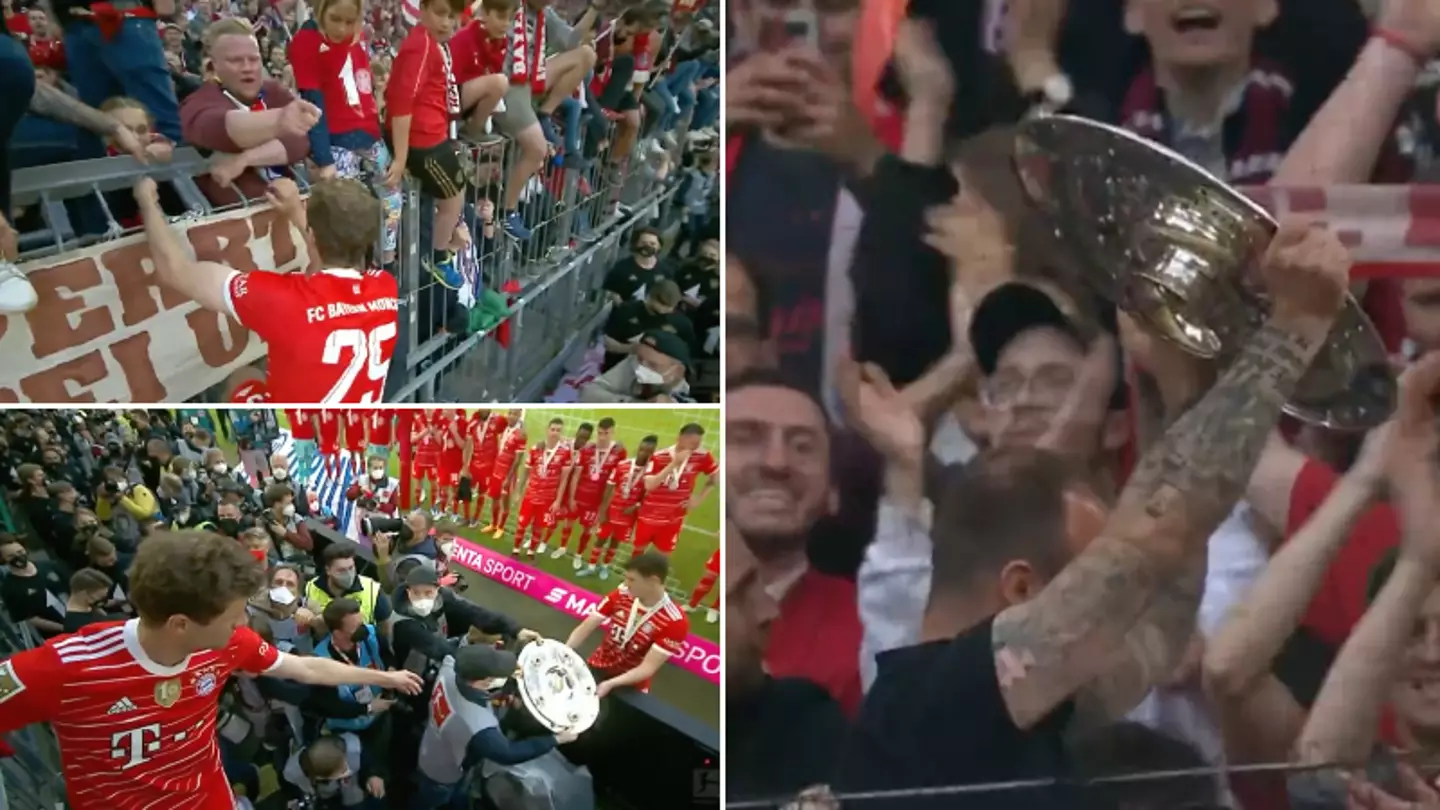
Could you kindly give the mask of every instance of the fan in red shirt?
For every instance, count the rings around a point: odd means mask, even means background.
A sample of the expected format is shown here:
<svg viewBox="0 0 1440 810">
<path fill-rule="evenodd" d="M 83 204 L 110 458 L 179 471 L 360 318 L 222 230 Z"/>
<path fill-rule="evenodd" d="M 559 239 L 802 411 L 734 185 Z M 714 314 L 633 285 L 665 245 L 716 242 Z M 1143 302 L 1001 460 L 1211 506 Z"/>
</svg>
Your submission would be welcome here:
<svg viewBox="0 0 1440 810">
<path fill-rule="evenodd" d="M 465 468 L 465 453 L 468 419 L 463 409 L 443 414 L 440 425 L 440 441 L 441 445 L 438 478 L 440 493 L 437 497 L 436 506 L 440 513 L 452 516 L 451 506 L 457 502 L 456 497 L 461 475 Z"/>
<path fill-rule="evenodd" d="M 372 457 L 380 457 L 388 461 L 393 442 L 396 413 L 392 410 L 384 409 L 371 409 L 367 414 L 365 423 L 368 455 Z"/>
<path fill-rule="evenodd" d="M 567 639 L 567 645 L 574 649 L 597 628 L 605 625 L 605 637 L 587 660 L 598 684 L 597 695 L 603 698 L 616 688 L 628 687 L 647 692 L 652 678 L 672 656 L 683 653 L 689 632 L 689 621 L 685 614 L 669 597 L 664 584 L 669 573 L 669 558 L 656 551 L 634 554 L 625 565 L 625 584 L 608 595 L 591 615 L 586 617 Z"/>
<path fill-rule="evenodd" d="M 320 121 L 309 130 L 310 156 L 318 168 L 318 179 L 350 178 L 380 190 L 386 215 L 383 249 L 386 266 L 395 258 L 402 198 L 399 188 L 384 188 L 384 177 L 392 158 L 382 137 L 368 49 L 360 33 L 361 0 L 330 0 L 316 4 L 314 17 L 301 26 L 288 45 L 288 56 L 298 94 L 323 112 Z"/>
<path fill-rule="evenodd" d="M 573 465 L 574 456 L 571 446 L 563 437 L 564 420 L 555 417 L 548 424 L 545 440 L 529 449 L 520 474 L 520 487 L 522 496 L 512 554 L 517 555 L 523 550 L 533 559 L 537 552 L 536 543 L 540 543 L 539 551 L 543 551 L 543 530 L 555 525 L 555 515 L 560 510 L 562 494 Z"/>
<path fill-rule="evenodd" d="M 459 85 L 462 114 L 471 133 L 484 133 L 488 120 L 509 87 L 504 58 L 508 37 L 520 0 L 487 0 L 478 17 L 461 27 L 449 41 L 455 82 Z"/>
<path fill-rule="evenodd" d="M 634 457 L 617 464 L 606 486 L 599 512 L 603 521 L 595 544 L 589 556 L 587 565 L 578 572 L 579 577 L 597 573 L 602 580 L 608 579 L 610 566 L 614 559 L 618 545 L 629 539 L 633 531 L 637 514 L 645 494 L 644 479 L 649 469 L 649 464 L 658 443 L 658 437 L 651 435 L 643 438 Z M 603 567 L 600 567 L 602 550 L 604 554 Z"/>
<path fill-rule="evenodd" d="M 352 667 L 327 658 L 287 656 L 248 629 L 247 602 L 265 583 L 264 574 L 243 546 L 229 538 L 213 533 L 159 531 L 145 539 L 129 569 L 130 599 L 140 618 L 96 623 L 0 662 L 0 734 L 41 722 L 49 722 L 59 741 L 69 805 L 74 810 L 233 810 L 235 801 L 221 765 L 215 722 L 220 691 L 234 672 L 261 674 L 312 685 L 360 684 L 418 694 L 422 680 L 413 674 Z"/>
<path fill-rule="evenodd" d="M 647 493 L 638 515 L 634 544 L 635 553 L 639 553 L 653 543 L 662 553 L 669 554 L 674 552 L 688 510 L 699 505 L 715 485 L 719 466 L 714 456 L 699 447 L 705 431 L 699 424 L 691 423 L 682 428 L 674 446 L 657 452 L 650 464 L 651 471 L 645 482 Z M 706 484 L 700 492 L 694 492 L 698 475 L 707 476 Z"/>
<path fill-rule="evenodd" d="M 364 478 L 354 481 L 346 492 L 346 498 L 351 501 L 366 499 L 374 501 L 373 509 L 367 507 L 366 512 L 373 512 L 392 517 L 397 514 L 399 507 L 399 482 L 388 474 L 388 460 L 378 456 L 372 456 L 368 461 L 368 470 Z"/>
<path fill-rule="evenodd" d="M 415 178 L 423 192 L 435 201 L 431 252 L 423 263 L 439 283 L 456 290 L 461 282 L 455 267 L 455 253 L 466 244 L 469 232 L 461 227 L 467 174 L 464 169 L 454 123 L 461 114 L 460 92 L 452 73 L 452 59 L 445 44 L 450 38 L 465 0 L 425 0 L 420 3 L 419 24 L 413 27 L 394 58 L 385 97 L 387 122 L 395 159 L 386 176 L 386 185 L 398 188 L 407 169 Z"/>
<path fill-rule="evenodd" d="M 712 589 L 720 573 L 720 553 L 718 547 L 708 560 L 705 567 L 705 572 L 692 592 L 690 599 L 684 608 L 687 613 L 693 612 L 698 609 Z M 718 621 L 719 595 L 717 594 L 715 599 L 707 609 L 706 621 L 713 624 Z"/>
<path fill-rule="evenodd" d="M 565 554 L 572 533 L 577 523 L 581 528 L 581 534 L 573 563 L 574 570 L 579 571 L 584 567 L 584 557 L 594 530 L 598 523 L 605 494 L 616 468 L 626 457 L 626 448 L 614 439 L 615 420 L 609 417 L 598 420 L 596 441 L 582 448 L 576 462 L 576 472 L 572 475 L 564 524 L 559 547 L 552 555 L 557 559 Z"/>
<path fill-rule="evenodd" d="M 312 186 L 307 206 L 292 180 L 275 180 L 270 198 L 302 234 L 309 231 L 318 256 L 309 257 L 319 270 L 284 274 L 262 271 L 243 272 L 218 263 L 194 260 L 167 222 L 154 181 L 144 177 L 134 186 L 159 282 L 212 311 L 229 314 L 273 347 L 284 347 L 269 354 L 266 387 L 272 402 L 334 404 L 380 402 L 398 332 L 398 286 L 394 277 L 384 272 L 364 270 L 380 229 L 380 204 L 365 185 L 352 180 L 325 181 Z"/>
<path fill-rule="evenodd" d="M 510 515 L 512 494 L 519 467 L 524 459 L 524 451 L 529 441 L 523 419 L 523 411 L 511 410 L 509 419 L 510 424 L 501 434 L 498 444 L 498 451 L 489 482 L 487 494 L 491 500 L 492 523 L 486 530 L 496 539 L 502 537 Z"/>
<path fill-rule="evenodd" d="M 440 436 L 441 425 L 443 421 L 443 410 L 427 411 L 420 410 L 414 413 L 411 442 L 414 455 L 412 466 L 412 475 L 416 489 L 414 503 L 420 504 L 425 502 L 428 482 L 428 492 L 432 502 L 437 496 L 436 490 L 439 477 L 441 443 Z"/>
<path fill-rule="evenodd" d="M 464 474 L 470 484 L 461 488 L 462 501 L 467 505 L 462 516 L 471 527 L 477 527 L 485 496 L 485 489 L 491 477 L 499 448 L 499 438 L 510 422 L 505 416 L 486 409 L 477 412 L 469 424 L 466 433 Z"/>
<path fill-rule="evenodd" d="M 351 408 L 343 411 L 343 439 L 344 459 L 352 473 L 357 474 L 365 468 L 366 446 L 366 430 L 368 413 L 365 409 Z"/>
</svg>

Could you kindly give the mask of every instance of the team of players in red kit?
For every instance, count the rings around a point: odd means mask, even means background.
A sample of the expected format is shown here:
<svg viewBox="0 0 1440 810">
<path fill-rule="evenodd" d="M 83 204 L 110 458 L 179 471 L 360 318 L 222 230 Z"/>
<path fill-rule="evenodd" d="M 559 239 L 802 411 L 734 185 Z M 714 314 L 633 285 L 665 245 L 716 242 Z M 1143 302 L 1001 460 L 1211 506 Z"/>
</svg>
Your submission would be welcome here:
<svg viewBox="0 0 1440 810">
<path fill-rule="evenodd" d="M 675 550 L 689 510 L 701 503 L 717 484 L 719 468 L 715 456 L 700 446 L 705 431 L 697 423 L 683 426 L 672 447 L 657 449 L 658 438 L 645 436 L 633 454 L 614 437 L 615 420 L 608 417 L 578 426 L 572 438 L 564 436 L 564 420 L 551 419 L 543 439 L 532 443 L 521 410 L 416 409 L 410 412 L 410 475 L 414 489 L 411 504 L 431 503 L 431 513 L 478 528 L 487 498 L 490 502 L 489 522 L 479 529 L 497 539 L 504 537 L 517 491 L 520 499 L 512 554 L 532 557 L 545 553 L 559 530 L 558 544 L 549 556 L 557 560 L 566 556 L 577 527 L 580 531 L 572 566 L 579 575 L 607 579 L 619 545 L 631 540 L 636 555 L 651 546 L 670 556 Z M 319 409 L 285 411 L 297 446 L 314 443 L 319 463 L 338 473 L 344 464 L 360 473 L 368 452 L 370 473 L 376 482 L 389 481 L 388 460 L 396 429 L 396 411 L 385 409 Z M 719 574 L 719 549 L 710 558 L 687 607 L 696 610 L 710 593 Z M 399 489 L 380 487 L 373 494 L 381 511 L 393 513 L 399 508 Z M 706 610 L 712 624 L 719 615 L 713 602 Z"/>
</svg>

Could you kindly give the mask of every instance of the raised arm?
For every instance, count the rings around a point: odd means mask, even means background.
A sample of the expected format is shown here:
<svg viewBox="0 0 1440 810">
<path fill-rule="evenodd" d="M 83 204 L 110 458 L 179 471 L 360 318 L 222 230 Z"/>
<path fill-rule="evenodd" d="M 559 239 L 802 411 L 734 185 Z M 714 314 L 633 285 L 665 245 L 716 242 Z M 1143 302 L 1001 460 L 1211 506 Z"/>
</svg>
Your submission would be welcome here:
<svg viewBox="0 0 1440 810">
<path fill-rule="evenodd" d="M 147 177 L 139 180 L 135 187 L 135 197 L 140 209 L 156 272 L 162 284 L 197 302 L 206 309 L 217 312 L 232 312 L 226 297 L 226 290 L 231 276 L 239 271 L 214 262 L 196 261 L 173 232 L 159 203 L 158 190 L 155 181 Z"/>
<path fill-rule="evenodd" d="M 1378 730 L 1381 711 L 1399 671 L 1407 644 L 1429 644 L 1434 642 L 1414 639 L 1421 612 L 1440 579 L 1440 469 L 1434 463 L 1440 440 L 1434 396 L 1440 389 L 1440 352 L 1426 355 L 1402 377 L 1400 401 L 1394 422 L 1395 442 L 1386 454 L 1386 475 L 1393 499 L 1401 514 L 1403 530 L 1401 552 L 1385 584 L 1345 645 L 1327 676 L 1294 750 L 1303 763 L 1333 762 L 1362 763 L 1368 759 Z"/>
<path fill-rule="evenodd" d="M 1019 728 L 1028 728 L 1088 685 L 1107 702 L 1107 712 L 1140 695 L 1162 676 L 1159 663 L 1173 659 L 1172 648 L 1187 643 L 1194 609 L 1177 639 L 1158 632 L 1137 640 L 1129 634 L 1142 615 L 1173 595 L 1175 586 L 1193 581 L 1193 564 L 1211 534 L 1241 497 L 1270 430 L 1323 342 L 1343 301 L 1350 258 L 1335 236 L 1313 227 L 1287 225 L 1277 234 L 1261 263 L 1265 281 L 1276 306 L 1206 395 L 1174 423 L 1143 458 L 1098 537 L 1033 600 L 1007 609 L 995 619 L 992 632 L 997 672 L 1010 715 Z"/>
</svg>

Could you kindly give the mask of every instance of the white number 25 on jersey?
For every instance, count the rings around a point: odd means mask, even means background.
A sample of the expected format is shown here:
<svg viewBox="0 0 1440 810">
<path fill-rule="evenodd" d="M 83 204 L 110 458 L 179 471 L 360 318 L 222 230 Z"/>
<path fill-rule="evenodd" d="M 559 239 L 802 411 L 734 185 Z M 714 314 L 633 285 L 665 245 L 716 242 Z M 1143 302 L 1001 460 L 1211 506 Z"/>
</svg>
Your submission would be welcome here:
<svg viewBox="0 0 1440 810">
<path fill-rule="evenodd" d="M 383 350 L 385 342 L 398 336 L 398 324 L 392 321 L 383 324 L 368 332 L 358 329 L 343 329 L 332 332 L 327 338 L 321 362 L 330 365 L 340 365 L 345 349 L 351 352 L 349 361 L 339 379 L 322 400 L 322 404 L 340 404 L 346 401 L 351 388 L 363 369 L 371 382 L 380 384 L 363 394 L 359 401 L 362 405 L 378 402 L 380 396 L 375 390 L 382 387 L 388 371 L 389 358 Z"/>
</svg>

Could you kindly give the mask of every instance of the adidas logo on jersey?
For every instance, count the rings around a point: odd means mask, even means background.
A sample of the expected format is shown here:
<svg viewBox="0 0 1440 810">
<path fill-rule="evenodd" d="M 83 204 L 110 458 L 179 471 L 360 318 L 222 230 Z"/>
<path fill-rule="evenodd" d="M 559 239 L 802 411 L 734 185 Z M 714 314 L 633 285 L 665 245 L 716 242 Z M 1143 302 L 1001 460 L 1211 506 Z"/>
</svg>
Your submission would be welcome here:
<svg viewBox="0 0 1440 810">
<path fill-rule="evenodd" d="M 128 698 L 121 698 L 108 709 L 106 715 L 115 715 L 138 710 L 138 707 Z"/>
</svg>

